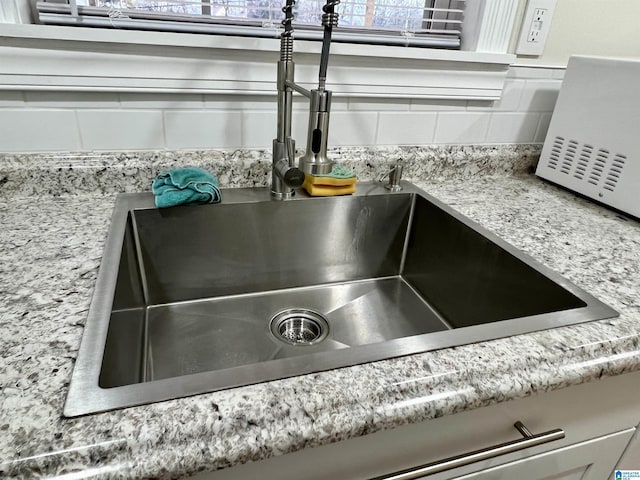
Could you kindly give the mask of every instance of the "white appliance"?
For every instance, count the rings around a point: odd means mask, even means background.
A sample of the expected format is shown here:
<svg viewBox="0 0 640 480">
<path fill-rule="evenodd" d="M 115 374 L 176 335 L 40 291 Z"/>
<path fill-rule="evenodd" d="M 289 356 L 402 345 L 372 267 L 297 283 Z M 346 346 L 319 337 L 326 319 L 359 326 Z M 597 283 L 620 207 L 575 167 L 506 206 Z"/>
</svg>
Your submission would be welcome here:
<svg viewBox="0 0 640 480">
<path fill-rule="evenodd" d="M 636 217 L 640 217 L 640 59 L 620 59 L 578 56 L 572 56 L 569 61 L 565 76 L 552 117 L 536 173 L 541 177 Z"/>
</svg>

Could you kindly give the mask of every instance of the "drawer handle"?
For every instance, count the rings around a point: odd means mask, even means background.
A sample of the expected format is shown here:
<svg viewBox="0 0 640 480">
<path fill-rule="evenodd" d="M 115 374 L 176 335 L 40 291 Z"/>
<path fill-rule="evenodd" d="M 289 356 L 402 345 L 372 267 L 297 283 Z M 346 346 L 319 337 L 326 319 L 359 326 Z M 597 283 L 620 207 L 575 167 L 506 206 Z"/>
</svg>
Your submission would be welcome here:
<svg viewBox="0 0 640 480">
<path fill-rule="evenodd" d="M 554 429 L 540 434 L 534 435 L 518 420 L 513 426 L 523 435 L 524 438 L 481 449 L 466 453 L 416 467 L 377 477 L 370 480 L 414 480 L 428 475 L 437 473 L 467 465 L 480 461 L 492 458 L 565 438 L 565 432 L 561 429 Z"/>
</svg>

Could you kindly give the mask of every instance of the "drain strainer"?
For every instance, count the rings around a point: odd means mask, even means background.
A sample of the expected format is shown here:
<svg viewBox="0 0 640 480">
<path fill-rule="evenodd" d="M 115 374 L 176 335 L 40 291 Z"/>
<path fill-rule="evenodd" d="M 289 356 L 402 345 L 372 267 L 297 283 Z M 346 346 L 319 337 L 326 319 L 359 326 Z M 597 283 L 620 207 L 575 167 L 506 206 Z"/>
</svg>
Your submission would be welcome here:
<svg viewBox="0 0 640 480">
<path fill-rule="evenodd" d="M 325 318 L 319 313 L 312 310 L 299 308 L 292 308 L 280 312 L 271 319 L 270 328 L 273 335 L 278 339 L 292 345 L 310 345 L 315 344 L 325 339 L 329 331 L 329 326 Z"/>
</svg>

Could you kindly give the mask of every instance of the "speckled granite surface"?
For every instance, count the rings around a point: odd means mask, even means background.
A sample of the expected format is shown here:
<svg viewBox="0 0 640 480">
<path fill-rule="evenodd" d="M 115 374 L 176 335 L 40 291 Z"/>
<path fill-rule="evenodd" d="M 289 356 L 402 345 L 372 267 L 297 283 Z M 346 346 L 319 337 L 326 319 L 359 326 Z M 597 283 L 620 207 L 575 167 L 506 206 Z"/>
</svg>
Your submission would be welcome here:
<svg viewBox="0 0 640 480">
<path fill-rule="evenodd" d="M 0 299 L 0 476 L 46 477 L 82 471 L 85 478 L 173 477 L 222 468 L 503 401 L 640 368 L 640 224 L 528 176 L 508 176 L 511 166 L 485 169 L 494 175 L 477 175 L 481 159 L 469 163 L 472 168 L 452 173 L 440 164 L 415 183 L 558 272 L 621 312 L 620 318 L 567 327 L 229 390 L 73 419 L 62 419 L 61 413 L 101 257 L 117 182 L 91 183 L 96 168 L 82 180 L 69 175 L 70 183 L 57 192 L 49 170 L 40 177 L 34 165 L 43 159 L 31 161 L 31 171 L 18 173 L 15 163 L 25 159 L 0 157 L 0 176 L 8 178 L 0 188 Z M 11 185 L 20 177 L 31 182 L 43 177 L 41 189 Z M 76 195 L 60 195 L 75 182 L 85 187 Z M 231 178 L 223 183 L 235 185 L 248 180 Z M 97 193 L 84 193 L 103 184 Z M 139 175 L 138 169 L 124 175 Z M 112 175 L 111 167 L 103 175 Z"/>
<path fill-rule="evenodd" d="M 27 155 L 0 154 L 0 195 L 51 195 L 134 192 L 147 191 L 154 177 L 163 170 L 188 165 L 206 168 L 216 175 L 225 188 L 240 187 L 267 186 L 271 180 L 271 152 L 266 150 L 223 150 L 219 151 L 170 151 L 123 153 Z M 405 165 L 403 178 L 410 181 L 422 179 L 472 178 L 478 175 L 522 173 L 534 166 L 540 152 L 540 145 L 492 146 L 449 146 L 437 145 L 430 147 L 333 148 L 329 153 L 331 159 L 352 169 L 362 181 L 378 179 L 398 160 L 402 159 Z"/>
</svg>

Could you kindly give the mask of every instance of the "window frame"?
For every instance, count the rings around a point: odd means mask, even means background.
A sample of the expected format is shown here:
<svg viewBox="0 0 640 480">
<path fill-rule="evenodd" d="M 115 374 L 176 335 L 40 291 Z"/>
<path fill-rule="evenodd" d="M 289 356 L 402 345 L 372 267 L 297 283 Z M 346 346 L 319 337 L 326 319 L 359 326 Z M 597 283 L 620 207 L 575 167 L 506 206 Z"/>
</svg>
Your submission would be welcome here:
<svg viewBox="0 0 640 480">
<path fill-rule="evenodd" d="M 0 89 L 9 90 L 188 93 L 208 94 L 275 95 L 276 65 L 279 40 L 272 39 L 176 33 L 22 24 L 3 24 L 0 36 Z M 327 83 L 336 96 L 381 98 L 405 98 L 495 101 L 500 98 L 509 67 L 515 60 L 514 54 L 337 43 L 332 46 Z M 321 43 L 297 40 L 294 47 L 297 82 L 309 88 L 315 87 Z M 480 23 L 495 24 L 493 19 L 481 18 Z M 474 31 L 483 33 L 477 24 Z"/>
</svg>

